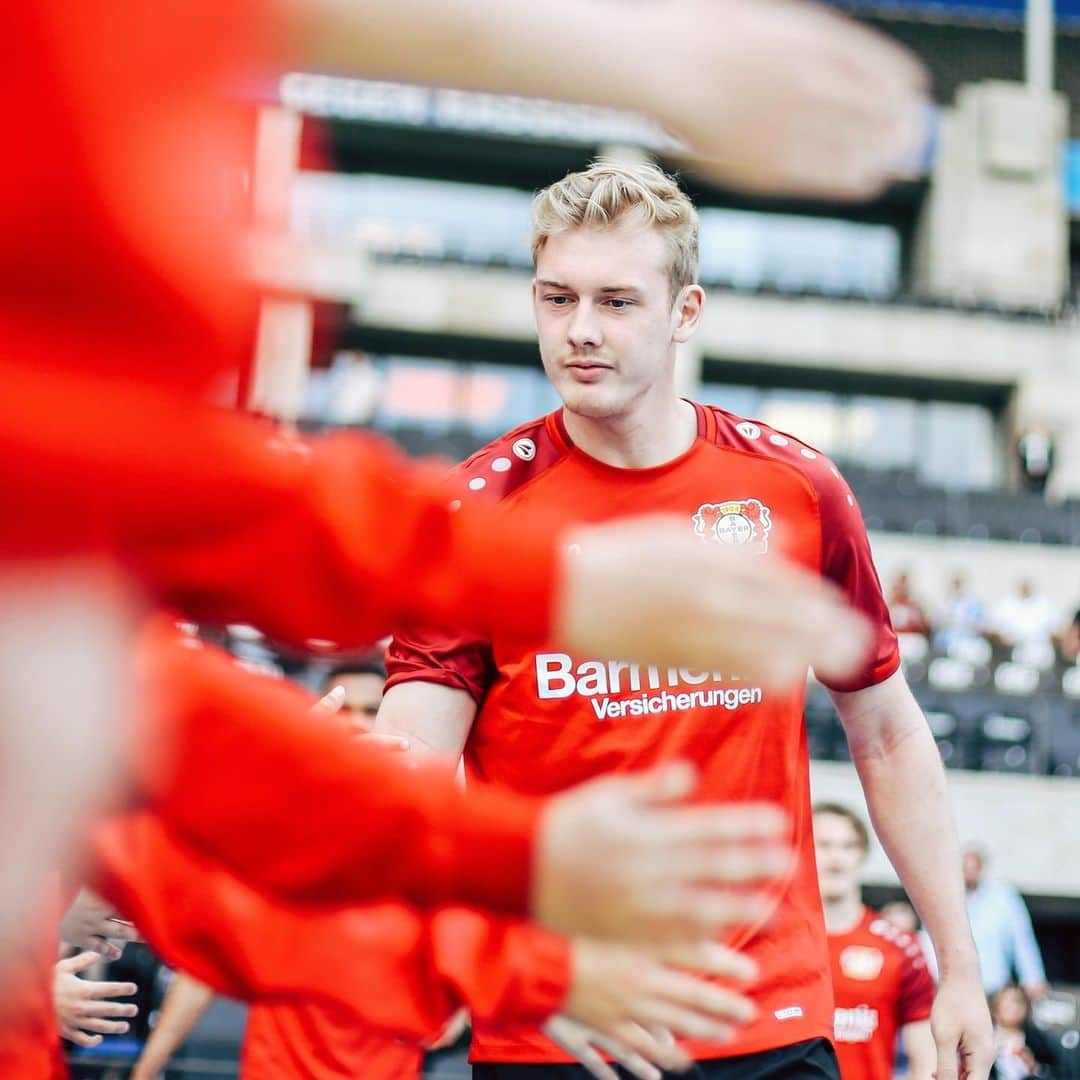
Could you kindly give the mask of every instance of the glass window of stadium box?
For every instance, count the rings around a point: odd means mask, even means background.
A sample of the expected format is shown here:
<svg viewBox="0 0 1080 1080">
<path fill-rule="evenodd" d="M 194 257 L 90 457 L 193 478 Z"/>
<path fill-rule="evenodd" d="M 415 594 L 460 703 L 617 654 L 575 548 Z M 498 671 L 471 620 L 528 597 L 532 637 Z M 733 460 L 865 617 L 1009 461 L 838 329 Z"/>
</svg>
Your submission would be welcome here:
<svg viewBox="0 0 1080 1080">
<path fill-rule="evenodd" d="M 529 245 L 531 192 L 489 185 L 374 174 L 335 174 L 307 171 L 298 175 L 293 191 L 292 226 L 300 234 L 340 241 L 359 241 L 381 254 L 481 263 L 490 262 L 526 267 L 531 263 Z M 705 284 L 730 288 L 886 299 L 897 293 L 900 277 L 900 244 L 896 229 L 886 226 L 830 219 L 705 207 L 701 212 L 701 279 Z"/>
<path fill-rule="evenodd" d="M 440 359 L 403 356 L 367 357 L 365 353 L 338 353 L 329 369 L 312 371 L 304 413 L 306 419 L 323 423 L 370 426 L 399 438 L 410 448 L 424 452 L 465 453 L 498 435 L 558 406 L 557 396 L 541 370 L 480 362 L 459 362 Z"/>
<path fill-rule="evenodd" d="M 819 391 L 780 389 L 706 383 L 701 386 L 700 399 L 739 414 L 758 418 L 815 446 L 852 470 L 886 474 L 909 473 L 923 485 L 971 491 L 989 489 L 999 481 L 1003 467 L 993 412 L 980 405 Z"/>
</svg>

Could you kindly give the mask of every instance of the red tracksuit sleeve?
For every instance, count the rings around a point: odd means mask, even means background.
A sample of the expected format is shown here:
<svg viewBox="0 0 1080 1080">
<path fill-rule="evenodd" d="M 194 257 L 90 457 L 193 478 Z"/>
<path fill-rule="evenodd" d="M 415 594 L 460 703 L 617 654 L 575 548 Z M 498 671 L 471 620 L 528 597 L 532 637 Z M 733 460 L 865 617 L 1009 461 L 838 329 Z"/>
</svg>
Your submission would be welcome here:
<svg viewBox="0 0 1080 1080">
<path fill-rule="evenodd" d="M 182 637 L 162 619 L 147 631 L 139 648 L 140 699 L 147 703 L 136 730 L 133 772 L 139 795 L 193 848 L 222 862 L 252 884 L 279 896 L 315 902 L 352 903 L 393 896 L 424 907 L 459 902 L 519 916 L 528 913 L 533 839 L 542 803 L 503 790 L 476 784 L 463 792 L 445 765 L 405 763 L 400 756 L 348 738 L 337 727 L 311 715 L 312 697 L 293 685 L 243 670 L 224 652 Z"/>
<path fill-rule="evenodd" d="M 0 361 L 0 454 L 5 462 L 0 489 L 5 511 L 0 556 L 43 557 L 96 552 L 116 558 L 156 598 L 197 619 L 254 623 L 273 637 L 298 643 L 315 637 L 346 645 L 366 644 L 402 621 L 485 629 L 493 626 L 539 639 L 547 633 L 556 579 L 556 535 L 542 519 L 506 530 L 498 507 L 473 507 L 469 514 L 452 512 L 444 470 L 412 464 L 389 443 L 373 436 L 339 435 L 304 442 L 280 439 L 264 422 L 146 385 L 56 372 Z"/>
<path fill-rule="evenodd" d="M 479 912 L 461 908 L 447 908 L 429 916 L 431 952 L 437 978 L 451 987 L 453 995 L 468 1006 L 474 1019 L 497 1026 L 508 1024 L 540 1027 L 560 1008 L 571 987 L 571 941 L 528 922 L 492 918 Z"/>
<path fill-rule="evenodd" d="M 331 911 L 297 908 L 273 901 L 177 840 L 154 814 L 144 811 L 111 818 L 94 828 L 92 848 L 97 865 L 96 886 L 131 919 L 167 961 L 218 990 L 246 1000 L 322 1002 L 351 1011 L 358 1021 L 399 1037 L 434 1038 L 454 1009 L 463 1004 L 481 1020 L 540 1025 L 561 1005 L 568 983 L 569 951 L 565 941 L 526 923 L 488 918 L 469 909 L 446 908 L 427 918 L 402 904 L 385 904 Z"/>
</svg>

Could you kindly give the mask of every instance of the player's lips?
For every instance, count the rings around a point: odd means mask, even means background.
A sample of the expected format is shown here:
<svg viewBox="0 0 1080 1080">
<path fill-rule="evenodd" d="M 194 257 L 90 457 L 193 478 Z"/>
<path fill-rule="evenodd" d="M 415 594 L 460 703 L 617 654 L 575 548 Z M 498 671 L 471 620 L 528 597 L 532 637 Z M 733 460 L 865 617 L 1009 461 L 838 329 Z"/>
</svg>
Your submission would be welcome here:
<svg viewBox="0 0 1080 1080">
<path fill-rule="evenodd" d="M 590 362 L 574 362 L 566 365 L 568 370 L 577 381 L 589 383 L 597 381 L 602 378 L 605 372 L 612 370 L 612 365 Z"/>
</svg>

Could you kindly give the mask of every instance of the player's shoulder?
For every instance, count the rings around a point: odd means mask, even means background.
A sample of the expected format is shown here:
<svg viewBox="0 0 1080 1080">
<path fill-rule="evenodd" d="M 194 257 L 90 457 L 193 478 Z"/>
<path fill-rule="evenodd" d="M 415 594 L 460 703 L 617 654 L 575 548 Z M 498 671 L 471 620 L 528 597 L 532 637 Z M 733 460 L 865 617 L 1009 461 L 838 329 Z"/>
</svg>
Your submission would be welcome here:
<svg viewBox="0 0 1080 1080">
<path fill-rule="evenodd" d="M 760 420 L 743 417 L 712 405 L 703 405 L 709 415 L 712 440 L 719 446 L 768 459 L 783 464 L 800 473 L 813 488 L 821 504 L 838 509 L 856 507 L 855 499 L 838 466 L 825 453 L 796 436 L 773 427 Z"/>
<path fill-rule="evenodd" d="M 879 942 L 884 950 L 898 954 L 920 967 L 925 961 L 922 944 L 917 934 L 898 927 L 877 913 L 870 911 L 865 923 L 866 934 Z"/>
<path fill-rule="evenodd" d="M 529 421 L 500 436 L 478 450 L 453 470 L 462 493 L 482 493 L 490 498 L 502 499 L 544 472 L 564 456 L 565 448 L 554 432 L 550 414 Z"/>
</svg>

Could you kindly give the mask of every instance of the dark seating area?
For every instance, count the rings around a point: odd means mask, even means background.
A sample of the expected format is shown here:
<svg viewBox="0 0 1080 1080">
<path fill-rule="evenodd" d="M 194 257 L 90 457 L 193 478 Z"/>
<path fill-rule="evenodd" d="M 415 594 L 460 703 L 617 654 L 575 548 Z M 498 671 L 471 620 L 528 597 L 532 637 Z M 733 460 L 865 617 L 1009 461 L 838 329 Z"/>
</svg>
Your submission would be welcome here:
<svg viewBox="0 0 1080 1080">
<path fill-rule="evenodd" d="M 913 685 L 946 767 L 952 769 L 1063 777 L 1080 777 L 1080 700 L 1043 693 L 1028 697 L 1010 695 L 991 688 L 946 692 L 924 682 Z M 805 715 L 811 757 L 823 760 L 849 761 L 845 736 L 827 690 L 813 681 L 807 688 Z"/>
<path fill-rule="evenodd" d="M 1080 500 L 1071 499 L 1061 503 L 1049 503 L 1041 495 L 1027 492 L 997 491 L 952 492 L 922 483 L 912 470 L 900 469 L 873 470 L 855 465 L 844 465 L 844 474 L 858 499 L 868 528 L 882 531 L 976 539 L 992 539 L 1028 543 L 1059 545 L 1080 545 Z"/>
</svg>

